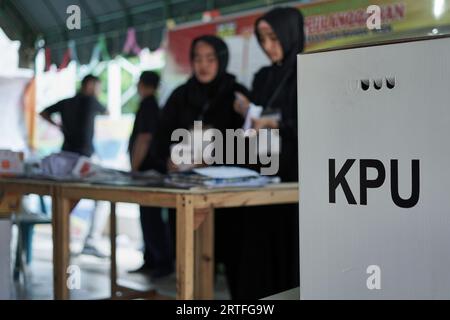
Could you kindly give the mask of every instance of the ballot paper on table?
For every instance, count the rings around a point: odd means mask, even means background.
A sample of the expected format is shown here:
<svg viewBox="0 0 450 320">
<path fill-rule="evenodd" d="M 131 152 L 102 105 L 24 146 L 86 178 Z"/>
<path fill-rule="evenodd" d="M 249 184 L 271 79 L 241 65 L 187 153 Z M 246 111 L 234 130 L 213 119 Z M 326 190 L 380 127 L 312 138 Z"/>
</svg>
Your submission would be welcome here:
<svg viewBox="0 0 450 320">
<path fill-rule="evenodd" d="M 272 177 L 262 176 L 257 172 L 244 168 L 228 166 L 222 166 L 218 167 L 212 167 L 198 168 L 194 169 L 189 172 L 181 172 L 170 174 L 165 180 L 166 185 L 184 188 L 191 188 L 195 187 L 206 188 L 243 187 L 259 187 L 264 186 L 270 183 L 276 183 L 281 180 L 277 177 Z"/>
<path fill-rule="evenodd" d="M 245 168 L 238 167 L 222 166 L 214 166 L 210 167 L 198 168 L 191 170 L 198 174 L 209 178 L 216 179 L 241 179 L 245 178 L 258 177 L 260 176 L 258 172 Z"/>
<path fill-rule="evenodd" d="M 280 183 L 281 181 L 279 177 L 259 176 L 260 177 L 249 178 L 240 180 L 230 181 L 222 181 L 218 180 L 210 181 L 205 181 L 204 187 L 209 188 L 226 188 L 230 187 L 239 188 L 239 187 L 244 188 L 252 188 L 263 187 L 269 184 Z"/>
<path fill-rule="evenodd" d="M 71 176 L 72 171 L 75 166 L 79 160 L 80 156 L 78 154 L 69 152 L 62 152 L 60 153 L 52 154 L 44 158 L 41 163 L 41 174 L 47 177 L 57 179 L 64 179 Z"/>
<path fill-rule="evenodd" d="M 78 160 L 72 171 L 72 175 L 75 177 L 82 178 L 88 178 L 96 175 L 102 172 L 103 167 L 102 169 L 100 166 L 93 163 L 90 158 L 82 156 L 78 159 Z"/>
<path fill-rule="evenodd" d="M 158 171 L 151 170 L 144 172 L 129 172 L 119 171 L 112 169 L 103 169 L 102 172 L 96 174 L 83 180 L 90 183 L 99 185 L 120 186 L 147 187 L 160 187 L 164 186 L 164 180 L 165 176 L 157 172 Z"/>
</svg>

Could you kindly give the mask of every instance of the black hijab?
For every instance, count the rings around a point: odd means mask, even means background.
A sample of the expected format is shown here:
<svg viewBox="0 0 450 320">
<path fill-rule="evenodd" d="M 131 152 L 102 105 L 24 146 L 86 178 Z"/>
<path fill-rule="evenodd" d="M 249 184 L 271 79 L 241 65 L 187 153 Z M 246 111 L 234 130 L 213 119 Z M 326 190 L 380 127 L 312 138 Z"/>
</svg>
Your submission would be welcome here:
<svg viewBox="0 0 450 320">
<path fill-rule="evenodd" d="M 257 20 L 255 23 L 255 32 L 259 41 L 260 39 L 257 26 L 263 20 L 267 22 L 271 26 L 278 38 L 283 49 L 284 57 L 282 64 L 295 62 L 296 55 L 304 50 L 304 27 L 303 16 L 299 9 L 288 7 L 282 7 L 280 8 L 276 8 L 268 12 Z"/>
<path fill-rule="evenodd" d="M 280 89 L 285 85 L 285 81 L 296 72 L 296 63 L 297 55 L 303 51 L 305 42 L 304 29 L 304 19 L 302 14 L 299 9 L 288 7 L 279 7 L 271 10 L 255 21 L 255 34 L 261 46 L 260 37 L 257 26 L 262 21 L 267 22 L 272 28 L 281 44 L 283 51 L 283 60 L 279 63 L 274 63 L 270 69 L 268 78 L 265 84 L 268 88 L 265 90 L 259 90 L 260 97 L 258 100 L 262 101 L 266 108 L 271 108 L 281 94 Z"/>
<path fill-rule="evenodd" d="M 173 131 L 179 128 L 183 128 L 188 130 L 192 128 L 195 121 L 202 121 L 205 127 L 211 127 L 219 130 L 224 133 L 228 129 L 236 129 L 242 127 L 244 120 L 239 114 L 234 111 L 233 104 L 235 97 L 235 92 L 240 92 L 249 98 L 250 94 L 246 88 L 236 82 L 235 77 L 226 72 L 228 64 L 229 55 L 227 46 L 224 41 L 217 37 L 209 35 L 205 35 L 195 39 L 192 43 L 190 54 L 191 62 L 193 62 L 196 45 L 200 42 L 205 42 L 213 48 L 219 64 L 216 77 L 209 83 L 201 83 L 194 75 L 184 84 L 174 90 L 168 100 L 162 112 L 159 128 L 154 137 L 151 147 L 151 152 L 154 163 L 154 167 L 161 172 L 166 172 L 166 166 L 167 160 L 170 155 L 170 145 L 173 143 L 171 138 Z"/>
<path fill-rule="evenodd" d="M 191 62 L 192 64 L 195 57 L 195 51 L 196 45 L 200 42 L 206 43 L 213 48 L 219 65 L 217 74 L 213 81 L 206 83 L 201 83 L 194 75 L 187 81 L 188 96 L 187 100 L 189 105 L 200 113 L 199 120 L 203 120 L 205 113 L 212 109 L 222 102 L 225 95 L 234 89 L 235 77 L 227 73 L 226 71 L 229 59 L 229 52 L 226 43 L 221 39 L 212 35 L 205 35 L 194 39 L 191 46 L 190 55 Z"/>
<path fill-rule="evenodd" d="M 192 64 L 195 57 L 195 48 L 198 43 L 203 42 L 208 44 L 214 48 L 216 56 L 219 62 L 219 69 L 218 76 L 225 73 L 228 65 L 229 57 L 229 53 L 228 48 L 225 42 L 221 39 L 215 36 L 211 35 L 204 35 L 194 39 L 191 46 L 190 53 L 190 59 Z"/>
</svg>

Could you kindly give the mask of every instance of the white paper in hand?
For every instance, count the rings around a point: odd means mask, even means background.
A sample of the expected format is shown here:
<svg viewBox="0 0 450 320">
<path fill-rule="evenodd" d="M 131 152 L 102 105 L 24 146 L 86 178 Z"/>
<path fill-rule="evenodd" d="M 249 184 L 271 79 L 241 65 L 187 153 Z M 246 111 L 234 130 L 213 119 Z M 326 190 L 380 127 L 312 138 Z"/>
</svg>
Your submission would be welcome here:
<svg viewBox="0 0 450 320">
<path fill-rule="evenodd" d="M 253 104 L 250 104 L 249 110 L 248 110 L 246 118 L 244 124 L 243 129 L 246 130 L 250 129 L 252 126 L 252 120 L 254 119 L 258 119 L 260 118 L 263 111 L 263 109 L 261 106 L 257 106 Z"/>
</svg>

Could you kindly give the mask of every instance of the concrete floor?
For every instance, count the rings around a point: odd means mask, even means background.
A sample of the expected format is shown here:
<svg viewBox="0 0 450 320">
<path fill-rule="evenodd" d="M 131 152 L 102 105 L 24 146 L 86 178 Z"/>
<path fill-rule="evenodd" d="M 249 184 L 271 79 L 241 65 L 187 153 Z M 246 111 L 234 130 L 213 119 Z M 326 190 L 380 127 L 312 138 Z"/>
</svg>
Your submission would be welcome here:
<svg viewBox="0 0 450 320">
<path fill-rule="evenodd" d="M 14 291 L 14 298 L 32 300 L 48 300 L 53 299 L 52 250 L 51 226 L 47 225 L 36 226 L 35 232 L 33 254 L 33 262 L 27 267 L 26 275 L 13 285 Z M 110 295 L 109 264 L 109 259 L 102 259 L 76 254 L 81 251 L 82 242 L 78 240 L 72 240 L 71 247 L 72 252 L 71 264 L 81 271 L 79 280 L 81 284 L 80 288 L 71 290 L 71 298 L 77 300 L 108 299 Z M 138 250 L 140 243 L 118 236 L 118 243 L 117 258 L 118 264 L 119 284 L 141 290 L 147 290 L 156 289 L 159 294 L 175 298 L 176 292 L 176 279 L 174 274 L 164 278 L 154 281 L 142 275 L 128 274 L 127 270 L 137 269 L 142 264 L 142 253 Z M 230 298 L 224 276 L 218 276 L 216 286 L 216 299 L 228 300 Z M 109 242 L 107 238 L 101 241 L 101 247 L 105 252 L 109 252 Z"/>
</svg>

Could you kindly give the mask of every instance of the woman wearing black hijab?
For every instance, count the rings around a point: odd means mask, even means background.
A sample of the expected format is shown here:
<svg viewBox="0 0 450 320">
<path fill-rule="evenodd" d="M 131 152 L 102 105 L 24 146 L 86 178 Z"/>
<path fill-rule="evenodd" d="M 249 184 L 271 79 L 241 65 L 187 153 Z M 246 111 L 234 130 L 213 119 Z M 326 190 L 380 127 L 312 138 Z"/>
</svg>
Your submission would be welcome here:
<svg viewBox="0 0 450 320">
<path fill-rule="evenodd" d="M 156 133 L 152 147 L 151 153 L 155 162 L 155 167 L 163 173 L 176 171 L 180 170 L 173 163 L 170 158 L 171 135 L 177 129 L 184 129 L 191 130 L 194 126 L 194 121 L 202 121 L 203 127 L 219 129 L 224 135 L 226 129 L 240 129 L 245 121 L 233 108 L 236 98 L 235 94 L 238 93 L 246 97 L 250 97 L 248 90 L 237 82 L 234 76 L 226 72 L 229 58 L 228 48 L 224 41 L 215 36 L 207 35 L 195 39 L 192 44 L 190 53 L 193 75 L 186 83 L 174 90 L 163 109 L 159 129 Z M 228 230 L 232 222 L 227 216 L 220 213 L 224 210 L 217 210 L 215 216 L 216 226 L 216 261 L 221 261 L 223 249 L 227 245 Z M 175 243 L 175 215 L 172 210 L 169 215 L 173 243 Z M 224 149 L 223 156 L 227 157 Z"/>
<path fill-rule="evenodd" d="M 296 61 L 297 55 L 303 51 L 304 45 L 303 16 L 298 9 L 286 7 L 288 8 L 275 8 L 258 19 L 255 24 L 255 34 L 263 50 L 272 62 L 271 66 L 264 67 L 256 73 L 252 87 L 252 103 L 264 107 L 264 113 L 273 113 L 278 112 L 282 115 L 280 121 L 267 118 L 258 119 L 253 121 L 256 129 L 266 128 L 279 129 L 282 142 L 282 149 L 280 157 L 280 170 L 278 174 L 284 182 L 293 181 L 298 181 L 298 169 L 297 160 L 298 156 L 297 121 L 297 66 Z M 249 107 L 247 103 L 247 107 L 237 111 L 244 115 Z"/>
<path fill-rule="evenodd" d="M 193 75 L 186 83 L 174 90 L 164 108 L 160 125 L 161 130 L 156 135 L 154 153 L 159 163 L 159 169 L 164 172 L 168 170 L 176 169 L 170 161 L 167 168 L 167 162 L 169 158 L 172 132 L 179 128 L 192 129 L 195 121 L 203 121 L 203 127 L 214 128 L 224 133 L 226 129 L 237 129 L 242 127 L 244 121 L 240 114 L 235 111 L 233 107 L 236 98 L 235 93 L 239 93 L 245 96 L 250 97 L 248 90 L 237 82 L 234 76 L 226 72 L 229 58 L 228 48 L 224 41 L 215 36 L 207 35 L 195 39 L 191 45 L 190 58 L 193 70 Z"/>
<path fill-rule="evenodd" d="M 278 174 L 284 183 L 298 181 L 297 91 L 297 55 L 303 51 L 304 45 L 303 16 L 297 8 L 275 8 L 258 19 L 255 24 L 255 33 L 262 48 L 273 64 L 261 69 L 254 77 L 251 102 L 264 108 L 264 113 L 280 113 L 279 119 L 267 117 L 253 120 L 253 128 L 258 129 L 266 128 L 279 129 L 281 141 L 280 166 Z M 298 205 L 263 207 L 248 210 L 242 214 L 241 245 L 242 250 L 239 258 L 228 265 L 230 279 L 230 289 L 234 299 L 258 299 L 288 290 L 299 286 L 299 244 Z M 248 112 L 249 103 L 239 103 L 234 108 L 244 116 Z M 240 101 L 246 101 L 243 96 Z"/>
</svg>

